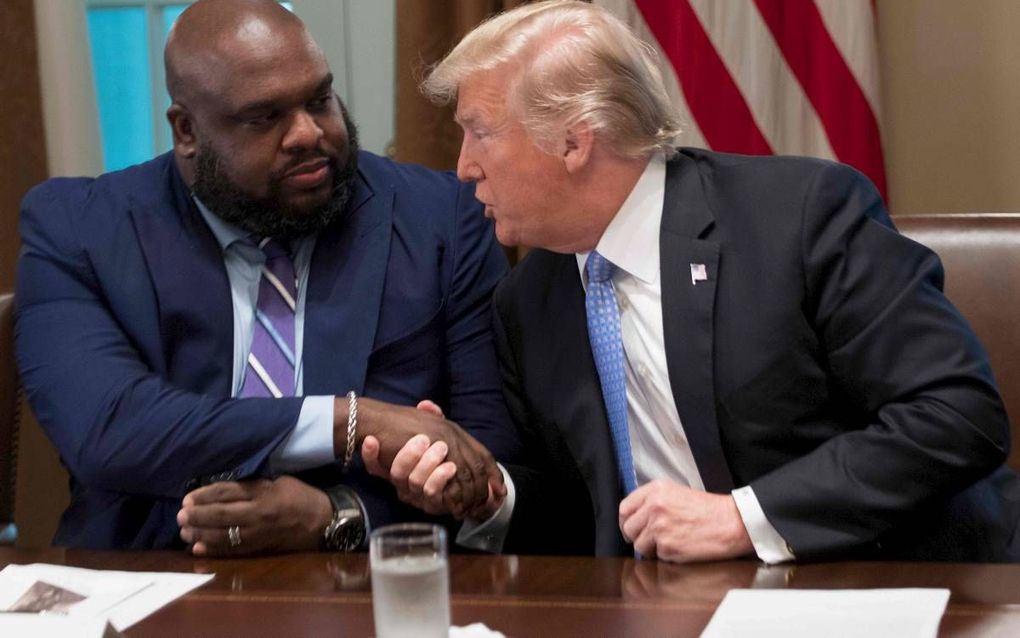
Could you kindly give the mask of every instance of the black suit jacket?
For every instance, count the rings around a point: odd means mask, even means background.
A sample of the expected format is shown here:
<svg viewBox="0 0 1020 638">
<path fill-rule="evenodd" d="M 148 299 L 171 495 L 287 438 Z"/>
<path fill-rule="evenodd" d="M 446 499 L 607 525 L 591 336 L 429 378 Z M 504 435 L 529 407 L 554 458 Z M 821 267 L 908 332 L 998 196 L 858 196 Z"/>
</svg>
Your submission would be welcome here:
<svg viewBox="0 0 1020 638">
<path fill-rule="evenodd" d="M 1009 448 L 1009 427 L 984 350 L 961 316 L 942 294 L 943 269 L 935 253 L 897 233 L 873 185 L 845 165 L 801 158 L 747 157 L 684 149 L 668 163 L 660 241 L 664 333 L 669 376 L 678 411 L 707 490 L 721 492 L 750 483 L 768 519 L 800 559 L 840 556 L 972 560 L 1009 560 L 1017 518 L 1017 476 L 1001 467 Z M 574 256 L 535 250 L 498 287 L 493 308 L 507 401 L 530 456 L 526 467 L 512 469 L 518 495 L 506 551 L 620 554 L 630 553 L 616 522 L 621 493 L 608 425 L 587 335 L 583 291 Z M 704 264 L 708 281 L 692 282 L 691 264 Z"/>
</svg>

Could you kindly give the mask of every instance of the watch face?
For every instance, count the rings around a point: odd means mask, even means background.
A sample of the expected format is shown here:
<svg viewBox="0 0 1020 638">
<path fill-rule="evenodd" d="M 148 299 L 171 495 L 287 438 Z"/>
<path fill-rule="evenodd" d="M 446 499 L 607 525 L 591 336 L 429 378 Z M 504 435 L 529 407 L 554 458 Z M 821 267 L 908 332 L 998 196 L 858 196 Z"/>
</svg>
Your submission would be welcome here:
<svg viewBox="0 0 1020 638">
<path fill-rule="evenodd" d="M 359 548 L 364 538 L 364 525 L 359 511 L 344 510 L 337 513 L 327 530 L 328 544 L 331 550 L 348 551 Z"/>
<path fill-rule="evenodd" d="M 360 547 L 364 536 L 364 527 L 359 519 L 347 519 L 343 519 L 338 527 L 337 539 L 339 547 L 345 550 L 352 550 Z"/>
</svg>

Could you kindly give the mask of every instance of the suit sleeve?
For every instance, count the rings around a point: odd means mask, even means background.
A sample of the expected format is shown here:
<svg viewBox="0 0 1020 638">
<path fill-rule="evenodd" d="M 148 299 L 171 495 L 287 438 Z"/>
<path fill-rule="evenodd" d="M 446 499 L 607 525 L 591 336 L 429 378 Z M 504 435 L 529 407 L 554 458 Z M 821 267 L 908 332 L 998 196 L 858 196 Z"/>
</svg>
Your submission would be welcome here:
<svg viewBox="0 0 1020 638">
<path fill-rule="evenodd" d="M 496 240 L 491 223 L 484 216 L 481 204 L 474 198 L 471 186 L 459 185 L 456 212 L 456 223 L 451 244 L 453 260 L 452 276 L 447 300 L 446 349 L 446 366 L 448 373 L 449 418 L 462 426 L 490 450 L 499 462 L 516 462 L 521 453 L 521 444 L 512 427 L 503 398 L 493 342 L 491 303 L 493 290 L 507 272 L 506 257 Z"/>
<path fill-rule="evenodd" d="M 942 266 L 934 252 L 896 233 L 876 190 L 863 176 L 833 164 L 820 172 L 802 204 L 802 255 L 805 295 L 804 313 L 823 344 L 830 381 L 858 412 L 869 415 L 866 422 L 849 424 L 847 430 L 751 483 L 768 518 L 801 560 L 822 556 L 871 542 L 934 500 L 959 492 L 1000 465 L 1009 451 L 1009 428 L 984 350 L 960 314 L 942 294 Z"/>
<path fill-rule="evenodd" d="M 35 414 L 76 480 L 90 487 L 125 493 L 178 498 L 191 487 L 195 478 L 237 479 L 266 473 L 269 455 L 289 433 L 300 412 L 301 400 L 226 399 L 182 390 L 167 383 L 143 353 L 136 325 L 134 334 L 112 308 L 104 288 L 147 276 L 135 261 L 124 259 L 123 282 L 100 281 L 82 241 L 82 224 L 97 217 L 88 180 L 56 180 L 35 189 L 24 199 L 20 227 L 23 243 L 18 264 L 16 303 L 16 351 L 23 382 Z M 160 341 L 156 334 L 146 334 L 150 344 Z M 116 246 L 102 246 L 102 250 L 117 251 Z"/>
<path fill-rule="evenodd" d="M 505 465 L 515 487 L 514 509 L 502 548 L 503 553 L 564 555 L 593 553 L 593 531 L 592 514 L 586 496 L 587 490 L 579 478 L 568 475 L 564 462 L 557 462 L 550 458 L 546 442 L 534 429 L 537 421 L 531 411 L 522 386 L 521 365 L 513 344 L 520 343 L 520 335 L 504 301 L 505 286 L 499 286 L 493 299 L 493 325 L 504 397 L 512 419 L 514 431 L 523 444 L 520 455 L 514 463 Z"/>
</svg>

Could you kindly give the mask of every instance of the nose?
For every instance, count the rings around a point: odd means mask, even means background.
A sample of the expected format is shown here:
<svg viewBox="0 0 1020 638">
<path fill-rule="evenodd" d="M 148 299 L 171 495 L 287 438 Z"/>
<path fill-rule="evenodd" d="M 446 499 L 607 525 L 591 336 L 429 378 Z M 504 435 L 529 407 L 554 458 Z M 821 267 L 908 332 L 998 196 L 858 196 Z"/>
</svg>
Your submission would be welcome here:
<svg viewBox="0 0 1020 638">
<path fill-rule="evenodd" d="M 459 180 L 466 182 L 475 182 L 481 180 L 484 176 L 480 166 L 472 159 L 469 144 L 468 136 L 465 135 L 461 148 L 457 164 L 457 176 Z"/>
<path fill-rule="evenodd" d="M 286 133 L 282 144 L 284 149 L 288 151 L 305 151 L 316 148 L 323 135 L 323 131 L 313 116 L 304 109 L 298 109 L 294 115 L 291 124 Z"/>
</svg>

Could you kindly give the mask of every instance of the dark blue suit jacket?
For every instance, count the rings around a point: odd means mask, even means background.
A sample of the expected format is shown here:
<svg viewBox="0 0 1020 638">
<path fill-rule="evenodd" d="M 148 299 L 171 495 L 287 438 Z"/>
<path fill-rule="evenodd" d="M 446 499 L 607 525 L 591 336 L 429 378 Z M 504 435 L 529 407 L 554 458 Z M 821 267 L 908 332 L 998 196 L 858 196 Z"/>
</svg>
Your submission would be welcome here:
<svg viewBox="0 0 1020 638">
<path fill-rule="evenodd" d="M 268 456 L 289 434 L 298 416 L 302 399 L 231 399 L 230 394 L 233 343 L 230 289 L 221 250 L 193 203 L 170 154 L 99 178 L 52 179 L 34 189 L 24 198 L 21 222 L 23 246 L 18 265 L 16 343 L 19 367 L 33 409 L 71 473 L 72 500 L 53 542 L 60 545 L 99 548 L 162 548 L 180 545 L 175 517 L 182 497 L 199 476 L 240 479 L 268 475 Z M 490 329 L 489 294 L 507 269 L 505 259 L 470 189 L 451 176 L 361 153 L 357 189 L 344 216 L 319 236 L 311 263 L 304 328 L 304 390 L 307 395 L 342 395 L 352 389 L 362 395 L 407 406 L 429 397 L 501 458 L 513 458 L 516 452 L 500 390 Z M 334 464 L 301 476 L 317 486 L 345 482 L 360 491 L 373 526 L 423 515 L 397 503 L 393 489 L 356 467 L 345 474 Z"/>
</svg>

